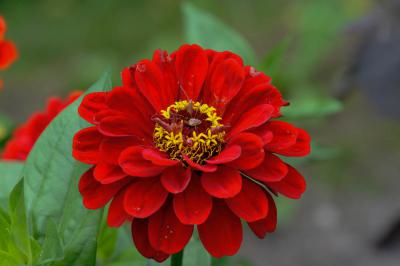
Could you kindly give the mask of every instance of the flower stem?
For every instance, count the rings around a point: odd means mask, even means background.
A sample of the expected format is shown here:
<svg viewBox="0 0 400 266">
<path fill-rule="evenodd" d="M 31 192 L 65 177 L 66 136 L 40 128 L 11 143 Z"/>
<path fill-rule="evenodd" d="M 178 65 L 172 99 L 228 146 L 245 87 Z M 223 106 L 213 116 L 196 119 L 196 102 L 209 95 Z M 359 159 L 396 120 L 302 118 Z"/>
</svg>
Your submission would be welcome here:
<svg viewBox="0 0 400 266">
<path fill-rule="evenodd" d="M 183 260 L 183 256 L 184 250 L 183 250 L 178 253 L 172 255 L 171 260 L 171 264 L 169 265 L 174 266 L 182 266 Z"/>
</svg>

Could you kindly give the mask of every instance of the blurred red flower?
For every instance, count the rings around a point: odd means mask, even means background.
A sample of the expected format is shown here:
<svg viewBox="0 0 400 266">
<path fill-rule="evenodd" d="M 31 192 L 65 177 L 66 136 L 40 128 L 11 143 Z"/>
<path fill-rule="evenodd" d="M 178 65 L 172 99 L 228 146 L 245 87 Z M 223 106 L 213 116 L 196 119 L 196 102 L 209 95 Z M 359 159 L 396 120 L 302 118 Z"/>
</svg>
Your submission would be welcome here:
<svg viewBox="0 0 400 266">
<path fill-rule="evenodd" d="M 12 41 L 2 40 L 4 41 L 0 41 L 0 70 L 3 70 L 7 68 L 16 60 L 18 56 L 18 52 L 15 46 Z"/>
<path fill-rule="evenodd" d="M 111 201 L 108 213 L 108 226 L 121 226 L 125 220 L 131 220 L 133 241 L 143 256 L 161 261 L 183 249 L 190 239 L 196 224 L 202 244 L 212 256 L 218 257 L 236 254 L 242 242 L 242 218 L 259 238 L 275 230 L 277 217 L 275 203 L 269 192 L 299 199 L 306 187 L 305 179 L 291 166 L 287 164 L 277 155 L 290 156 L 304 156 L 310 153 L 310 137 L 305 131 L 285 122 L 276 120 L 280 115 L 280 108 L 286 104 L 280 93 L 270 82 L 270 78 L 252 67 L 244 65 L 242 59 L 234 53 L 205 50 L 197 45 L 184 45 L 170 55 L 164 51 L 155 51 L 152 61 L 145 59 L 122 71 L 122 85 L 109 92 L 97 92 L 86 95 L 79 108 L 80 116 L 93 125 L 76 133 L 73 143 L 73 156 L 80 161 L 94 166 L 80 178 L 79 188 L 85 207 L 91 209 L 101 208 Z"/>
<path fill-rule="evenodd" d="M 4 35 L 6 31 L 6 24 L 4 19 L 0 14 L 0 39 L 1 41 L 4 37 Z"/>
<path fill-rule="evenodd" d="M 43 112 L 39 112 L 35 113 L 23 124 L 14 130 L 12 137 L 6 144 L 3 152 L 0 157 L 5 160 L 25 160 L 28 156 L 36 141 L 44 130 L 57 115 L 59 113 L 67 106 L 80 96 L 82 92 L 73 92 L 65 101 L 59 98 L 53 97 L 49 99 L 46 108 Z"/>
<path fill-rule="evenodd" d="M 3 70 L 9 67 L 18 57 L 18 52 L 13 42 L 8 40 L 4 40 L 4 35 L 6 31 L 6 24 L 4 19 L 1 15 L 0 18 L 0 70 Z M 3 82 L 0 78 L 0 90 L 1 90 L 3 86 Z"/>
</svg>

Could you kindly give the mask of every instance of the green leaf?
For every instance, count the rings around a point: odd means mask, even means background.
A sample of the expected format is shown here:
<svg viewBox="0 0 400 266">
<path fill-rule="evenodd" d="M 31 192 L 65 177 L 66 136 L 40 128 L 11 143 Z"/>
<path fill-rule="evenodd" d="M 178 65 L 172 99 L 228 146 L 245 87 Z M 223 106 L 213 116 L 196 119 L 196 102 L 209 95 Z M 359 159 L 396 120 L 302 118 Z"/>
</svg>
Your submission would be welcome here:
<svg viewBox="0 0 400 266">
<path fill-rule="evenodd" d="M 266 72 L 274 81 L 277 76 L 278 76 L 282 66 L 285 52 L 287 51 L 291 42 L 291 38 L 287 37 L 288 38 L 285 38 L 277 44 L 274 48 L 270 50 L 262 62 L 259 67 L 259 70 Z"/>
<path fill-rule="evenodd" d="M 32 255 L 30 239 L 25 208 L 24 199 L 24 183 L 21 179 L 12 191 L 10 195 L 9 201 L 10 223 L 10 241 L 15 242 L 15 249 L 8 248 L 18 257 L 24 257 L 21 259 L 27 263 L 32 263 Z"/>
<path fill-rule="evenodd" d="M 69 106 L 55 118 L 38 139 L 27 160 L 23 170 L 25 189 L 25 200 L 28 217 L 32 223 L 32 230 L 34 237 L 42 243 L 44 248 L 43 253 L 50 255 L 45 259 L 42 255 L 40 260 L 54 261 L 53 265 L 66 265 L 70 266 L 77 265 L 94 265 L 96 256 L 96 241 L 102 214 L 102 211 L 94 211 L 85 209 L 78 191 L 78 183 L 80 175 L 89 167 L 74 160 L 72 156 L 72 139 L 75 132 L 88 125 L 78 116 L 77 109 L 83 97 L 81 97 Z M 60 255 L 59 250 L 46 250 L 53 247 L 46 246 L 46 241 L 58 241 L 58 239 L 49 240 L 49 230 L 60 233 L 58 237 L 65 248 L 63 259 L 59 261 Z M 111 89 L 110 73 L 106 72 L 87 92 L 104 91 Z M 48 227 L 50 222 L 57 224 L 57 230 Z"/>
<path fill-rule="evenodd" d="M 8 251 L 8 247 L 10 240 L 10 233 L 11 219 L 5 210 L 0 206 L 0 250 L 4 251 Z"/>
<path fill-rule="evenodd" d="M 0 176 L 1 180 L 0 193 L 0 206 L 2 205 L 4 208 L 7 204 L 8 200 L 8 198 L 12 190 L 21 178 L 21 172 L 23 167 L 23 163 L 15 162 L 0 162 Z"/>
<path fill-rule="evenodd" d="M 54 261 L 55 260 L 59 260 L 63 258 L 64 254 L 63 246 L 59 234 L 57 230 L 57 226 L 53 219 L 49 218 L 48 221 L 46 231 L 46 236 L 43 245 L 42 249 L 43 251 L 40 255 L 40 257 L 37 264 L 39 265 Z"/>
<path fill-rule="evenodd" d="M 10 118 L 2 114 L 0 114 L 0 147 L 3 146 L 8 137 L 11 135 L 13 124 Z"/>
<path fill-rule="evenodd" d="M 316 118 L 323 117 L 329 115 L 334 114 L 342 110 L 342 103 L 334 98 L 330 98 L 325 96 L 321 96 L 307 95 L 301 96 L 295 98 L 289 108 L 283 108 L 282 110 L 283 116 L 290 119 L 295 118 L 295 119 L 302 118 Z M 300 88 L 299 91 L 303 91 Z"/>
<path fill-rule="evenodd" d="M 183 259 L 183 265 L 192 266 L 202 266 L 211 265 L 211 257 L 209 253 L 205 250 L 202 244 L 198 238 L 197 235 L 194 235 L 188 244 L 185 248 Z"/>
<path fill-rule="evenodd" d="M 132 242 L 130 226 L 124 226 L 117 230 L 116 230 L 118 234 L 116 243 L 113 254 L 107 261 L 101 261 L 101 259 L 98 259 L 102 266 L 143 266 L 147 265 L 147 260 L 136 250 L 134 245 Z M 158 263 L 153 265 L 159 265 Z"/>
<path fill-rule="evenodd" d="M 228 257 L 216 258 L 212 258 L 212 266 L 253 266 L 253 264 L 246 260 L 244 260 L 234 256 L 235 257 Z"/>
<path fill-rule="evenodd" d="M 0 266 L 20 266 L 21 264 L 10 254 L 4 251 L 0 250 Z"/>
<path fill-rule="evenodd" d="M 165 261 L 160 263 L 159 263 L 153 260 L 148 260 L 146 266 L 168 266 L 172 263 L 170 262 L 171 260 L 170 258 Z"/>
<path fill-rule="evenodd" d="M 185 41 L 189 43 L 194 43 L 204 46 L 202 47 L 223 51 L 228 50 L 239 54 L 244 60 L 246 64 L 254 65 L 256 56 L 253 50 L 247 41 L 239 34 L 213 16 L 199 9 L 186 1 L 183 5 L 183 14 L 185 29 L 184 27 L 185 37 Z"/>
<path fill-rule="evenodd" d="M 97 258 L 101 261 L 106 261 L 111 258 L 115 251 L 118 237 L 118 231 L 116 228 L 112 228 L 107 225 L 106 219 L 106 215 L 104 215 L 102 224 L 98 239 Z M 133 248 L 132 246 L 129 248 Z"/>
</svg>

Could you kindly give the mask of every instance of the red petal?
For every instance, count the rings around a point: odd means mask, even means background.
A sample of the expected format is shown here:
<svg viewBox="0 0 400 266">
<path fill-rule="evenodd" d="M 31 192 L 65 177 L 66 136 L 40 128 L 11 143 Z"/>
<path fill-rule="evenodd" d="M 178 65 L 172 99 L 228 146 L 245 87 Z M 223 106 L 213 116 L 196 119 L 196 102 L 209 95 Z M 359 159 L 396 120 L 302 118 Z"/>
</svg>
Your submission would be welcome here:
<svg viewBox="0 0 400 266">
<path fill-rule="evenodd" d="M 14 43 L 10 41 L 2 39 L 0 43 L 0 70 L 3 70 L 9 67 L 18 57 L 18 51 Z"/>
<path fill-rule="evenodd" d="M 267 102 L 273 106 L 274 108 L 273 117 L 277 117 L 281 116 L 280 112 L 280 108 L 288 104 L 288 102 L 284 101 L 282 97 L 282 95 L 278 89 L 271 85 L 268 87 L 267 94 Z"/>
<path fill-rule="evenodd" d="M 264 144 L 260 137 L 254 134 L 250 133 L 242 133 L 237 135 L 231 139 L 228 145 L 239 145 L 241 148 L 241 155 L 238 159 L 228 164 L 232 167 L 239 169 L 245 170 L 254 168 L 261 164 L 265 156 L 263 146 Z"/>
<path fill-rule="evenodd" d="M 170 104 L 165 97 L 165 92 L 162 74 L 159 68 L 156 64 L 149 60 L 142 60 L 136 65 L 135 79 L 142 95 L 146 98 L 156 111 L 159 111 L 164 109 Z"/>
<path fill-rule="evenodd" d="M 297 135 L 296 143 L 288 148 L 277 151 L 277 153 L 278 153 L 285 156 L 295 156 L 293 157 L 305 156 L 309 154 L 311 150 L 310 144 L 311 140 L 311 139 L 308 133 L 302 129 L 297 128 L 298 132 L 298 137 Z"/>
<path fill-rule="evenodd" d="M 152 162 L 153 164 L 161 166 L 174 166 L 179 164 L 181 162 L 177 160 L 172 160 L 168 158 L 167 154 L 165 152 L 161 152 L 157 150 L 153 149 L 144 149 L 142 152 L 143 158 Z"/>
<path fill-rule="evenodd" d="M 174 166 L 176 167 L 171 167 L 164 170 L 161 176 L 161 182 L 165 189 L 172 193 L 179 193 L 185 190 L 189 183 L 191 179 L 191 174 L 192 172 L 190 168 L 185 169 L 181 166 Z"/>
<path fill-rule="evenodd" d="M 142 128 L 136 125 L 141 124 L 137 117 L 129 117 L 122 115 L 118 116 L 110 116 L 102 119 L 98 127 L 99 131 L 104 135 L 113 137 L 134 136 L 138 137 L 139 139 L 148 138 L 152 138 L 140 129 Z"/>
<path fill-rule="evenodd" d="M 277 209 L 274 201 L 270 194 L 266 192 L 266 197 L 267 195 L 268 201 L 269 209 L 267 217 L 257 221 L 249 223 L 248 224 L 251 230 L 256 234 L 258 238 L 263 239 L 267 233 L 270 233 L 275 231 L 277 223 Z"/>
<path fill-rule="evenodd" d="M 232 197 L 238 194 L 242 187 L 242 178 L 239 172 L 235 169 L 224 166 L 220 166 L 216 172 L 210 173 L 204 173 L 201 177 L 201 182 L 204 189 L 211 195 L 218 198 L 227 198 Z"/>
<path fill-rule="evenodd" d="M 108 93 L 107 98 L 107 106 L 113 110 L 115 110 L 125 114 L 137 114 L 138 110 L 135 93 L 136 93 L 134 89 L 132 89 L 124 87 L 117 87 Z"/>
<path fill-rule="evenodd" d="M 296 142 L 297 137 L 298 133 L 297 129 L 292 125 L 286 122 L 280 121 L 269 121 L 271 122 L 267 123 L 265 129 L 271 131 L 273 135 L 272 139 L 266 146 L 267 149 L 273 152 L 281 150 L 289 147 L 295 144 Z"/>
<path fill-rule="evenodd" d="M 127 213 L 128 213 L 134 217 L 141 218 L 146 218 L 154 213 L 159 210 L 164 203 L 168 195 L 168 193 L 162 186 L 158 178 L 154 178 L 152 179 L 143 179 L 136 182 L 130 185 L 125 194 L 124 203 L 124 207 Z"/>
<path fill-rule="evenodd" d="M 203 189 L 199 181 L 199 179 L 197 176 L 192 179 L 188 188 L 181 193 L 175 195 L 173 201 L 173 206 L 176 214 L 179 220 L 184 224 L 202 224 L 208 217 L 211 211 L 212 207 L 212 199 Z"/>
<path fill-rule="evenodd" d="M 240 157 L 241 153 L 241 147 L 237 145 L 233 145 L 225 148 L 221 153 L 216 156 L 215 156 L 208 160 L 206 160 L 207 163 L 214 164 L 222 164 L 230 162 Z"/>
<path fill-rule="evenodd" d="M 107 93 L 103 92 L 92 92 L 94 93 L 87 94 L 83 99 L 78 109 L 79 115 L 83 118 L 90 123 L 94 123 L 94 118 L 97 113 L 107 108 L 106 101 Z"/>
<path fill-rule="evenodd" d="M 253 87 L 249 87 L 247 80 L 244 83 L 242 88 L 236 96 L 231 101 L 226 108 L 226 112 L 223 115 L 223 121 L 228 124 L 237 120 L 237 115 L 246 112 L 256 106 L 264 104 L 271 104 L 269 100 L 268 91 L 272 84 L 265 83 L 265 82 Z"/>
<path fill-rule="evenodd" d="M 143 177 L 150 177 L 158 175 L 166 168 L 159 166 L 153 164 L 152 162 L 147 160 L 143 158 L 142 151 L 143 153 L 144 148 L 139 146 L 135 146 L 127 149 L 122 152 L 119 159 L 119 164 L 126 173 L 132 176 Z"/>
<path fill-rule="evenodd" d="M 273 134 L 272 133 L 269 129 L 268 127 L 268 123 L 264 124 L 259 127 L 252 129 L 251 132 L 259 136 L 262 140 L 264 144 L 264 146 L 269 143 L 270 143 L 273 138 Z"/>
<path fill-rule="evenodd" d="M 206 50 L 206 53 L 208 57 L 209 62 L 209 66 L 208 73 L 205 84 L 204 83 L 204 88 L 202 91 L 202 98 L 204 103 L 211 103 L 214 99 L 213 92 L 214 88 L 211 85 L 211 81 L 214 73 L 218 66 L 225 62 L 226 60 L 230 59 L 236 61 L 236 63 L 243 67 L 243 62 L 241 58 L 237 55 L 229 51 L 217 52 L 213 50 Z"/>
<path fill-rule="evenodd" d="M 242 241 L 243 235 L 241 222 L 239 218 L 231 212 L 227 206 L 222 201 L 214 201 L 213 209 L 209 217 L 206 222 L 198 226 L 199 237 L 207 251 L 214 257 L 232 256 L 238 252 Z"/>
<path fill-rule="evenodd" d="M 97 125 L 104 119 L 111 116 L 119 116 L 124 114 L 118 111 L 107 108 L 100 111 L 95 114 L 92 123 L 93 121 L 93 124 Z"/>
<path fill-rule="evenodd" d="M 238 122 L 233 125 L 232 124 L 232 129 L 228 132 L 227 136 L 228 140 L 229 138 L 238 134 L 244 131 L 261 125 L 270 119 L 273 111 L 274 110 L 272 106 L 268 104 L 263 104 L 265 105 L 260 105 L 253 108 L 241 115 L 241 116 L 238 121 Z"/>
<path fill-rule="evenodd" d="M 129 214 L 124 210 L 124 206 L 123 203 L 124 199 L 125 191 L 121 191 L 114 197 L 112 201 L 108 210 L 107 221 L 108 226 L 113 227 L 120 227 L 125 221 L 129 219 Z"/>
<path fill-rule="evenodd" d="M 112 90 L 108 95 L 107 100 L 107 104 L 112 110 L 117 111 L 123 114 L 134 117 L 135 121 L 140 125 L 140 129 L 144 132 L 151 135 L 154 129 L 154 125 L 151 121 L 151 117 L 154 113 L 153 109 L 146 99 L 140 94 L 136 88 L 117 87 Z"/>
<path fill-rule="evenodd" d="M 136 65 L 132 65 L 132 66 L 127 67 L 122 70 L 121 75 L 122 83 L 124 87 L 137 89 L 137 85 L 134 79 L 134 75 L 136 70 Z"/>
<path fill-rule="evenodd" d="M 212 75 L 211 81 L 209 86 L 211 86 L 212 98 L 211 105 L 215 107 L 220 113 L 226 106 L 226 105 L 240 90 L 244 80 L 245 74 L 243 66 L 239 64 L 236 60 L 232 59 L 227 59 L 216 67 L 216 68 Z"/>
<path fill-rule="evenodd" d="M 79 190 L 83 198 L 83 203 L 86 208 L 91 209 L 97 209 L 102 207 L 123 187 L 128 184 L 127 183 L 131 181 L 127 179 L 107 185 L 103 185 L 94 179 L 93 172 L 93 168 L 91 168 L 82 175 L 79 181 Z"/>
<path fill-rule="evenodd" d="M 123 150 L 124 150 L 132 146 L 135 146 L 139 144 L 139 141 L 134 137 L 121 137 L 117 138 L 104 138 L 100 145 L 99 156 L 99 160 L 103 162 L 106 162 L 112 164 L 116 164 L 118 163 L 118 159 Z"/>
<path fill-rule="evenodd" d="M 295 199 L 299 199 L 306 189 L 306 183 L 304 177 L 295 169 L 291 166 L 287 164 L 288 172 L 287 174 L 281 181 L 277 182 L 266 182 L 267 185 L 272 189 L 277 192 L 286 196 L 287 197 Z"/>
<path fill-rule="evenodd" d="M 286 165 L 280 158 L 276 156 L 271 153 L 267 153 L 265 156 L 264 161 L 256 168 L 245 171 L 245 174 L 255 179 L 266 182 L 274 182 L 282 180 L 288 172 L 288 169 Z"/>
<path fill-rule="evenodd" d="M 135 245 L 140 254 L 147 258 L 156 260 L 157 262 L 161 262 L 165 260 L 170 256 L 160 251 L 155 250 L 150 244 L 148 237 L 148 219 L 133 219 L 131 229 L 132 233 L 132 237 Z"/>
<path fill-rule="evenodd" d="M 176 56 L 176 60 L 175 64 L 177 76 L 183 93 L 181 91 L 181 98 L 186 98 L 196 101 L 199 95 L 205 79 L 208 69 L 208 60 L 205 52 L 200 46 L 196 45 L 183 45 L 178 49 Z"/>
<path fill-rule="evenodd" d="M 173 59 L 168 55 L 167 51 L 157 50 L 156 50 L 153 55 L 153 62 L 155 62 L 158 66 L 163 74 L 164 84 L 166 92 L 165 96 L 166 98 L 166 102 L 170 104 L 174 102 L 177 97 L 178 93 L 178 87 L 179 89 L 177 78 L 175 72 L 175 67 Z"/>
<path fill-rule="evenodd" d="M 94 175 L 96 180 L 103 184 L 107 184 L 112 183 L 121 179 L 127 176 L 118 165 L 111 164 L 105 163 L 100 163 L 95 166 L 94 171 Z"/>
<path fill-rule="evenodd" d="M 73 155 L 75 159 L 84 163 L 90 164 L 94 164 L 98 161 L 99 147 L 102 140 L 102 135 L 97 131 L 96 127 L 90 127 L 81 130 L 77 132 L 74 136 L 73 141 Z"/>
<path fill-rule="evenodd" d="M 247 179 L 243 179 L 242 190 L 235 197 L 231 198 L 225 200 L 230 209 L 238 216 L 243 219 L 249 222 L 256 221 L 266 217 L 268 212 L 268 200 L 262 187 L 254 182 Z"/>
<path fill-rule="evenodd" d="M 172 254 L 177 253 L 182 250 L 189 241 L 192 235 L 194 229 L 193 225 L 185 225 L 180 222 L 176 216 L 171 205 L 168 205 L 149 218 L 149 228 L 148 226 L 149 239 L 152 247 L 168 254 Z"/>
<path fill-rule="evenodd" d="M 214 172 L 216 171 L 218 167 L 215 165 L 208 164 L 202 165 L 196 163 L 191 160 L 190 159 L 187 155 L 183 154 L 183 157 L 187 164 L 196 170 L 198 170 L 204 172 L 211 173 L 209 172 Z"/>
</svg>

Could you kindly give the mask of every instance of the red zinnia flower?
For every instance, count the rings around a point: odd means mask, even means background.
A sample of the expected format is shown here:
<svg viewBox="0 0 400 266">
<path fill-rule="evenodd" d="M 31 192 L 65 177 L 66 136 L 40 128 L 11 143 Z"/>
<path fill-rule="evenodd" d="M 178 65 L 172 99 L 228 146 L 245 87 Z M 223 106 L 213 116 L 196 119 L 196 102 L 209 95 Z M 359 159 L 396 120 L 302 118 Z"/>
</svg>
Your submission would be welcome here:
<svg viewBox="0 0 400 266">
<path fill-rule="evenodd" d="M 4 35 L 6 31 L 6 24 L 4 19 L 3 16 L 0 15 L 0 39 L 1 41 L 4 37 Z"/>
<path fill-rule="evenodd" d="M 196 224 L 203 245 L 211 255 L 217 257 L 236 254 L 242 242 L 242 220 L 246 221 L 257 236 L 263 238 L 267 232 L 274 231 L 276 224 L 276 208 L 270 193 L 284 195 L 291 198 L 299 198 L 306 188 L 305 180 L 294 168 L 283 162 L 279 156 L 306 156 L 310 151 L 310 138 L 306 132 L 285 122 L 274 120 L 280 116 L 280 108 L 286 104 L 280 93 L 271 83 L 269 77 L 249 66 L 244 66 L 241 58 L 236 54 L 203 49 L 197 45 L 184 45 L 169 56 L 166 51 L 156 51 L 152 60 L 143 60 L 123 70 L 122 77 L 123 85 L 108 92 L 99 92 L 88 94 L 79 107 L 79 114 L 93 125 L 80 131 L 75 135 L 73 145 L 73 156 L 80 161 L 94 166 L 80 178 L 79 188 L 85 206 L 90 209 L 99 209 L 111 201 L 108 216 L 108 226 L 120 226 L 125 220 L 132 220 L 132 234 L 134 243 L 143 256 L 161 261 L 183 249 L 191 237 Z"/>
<path fill-rule="evenodd" d="M 0 70 L 3 70 L 7 68 L 16 60 L 18 56 L 18 52 L 13 42 L 12 41 L 4 40 L 4 35 L 6 31 L 6 24 L 4 19 L 1 15 L 0 18 Z M 0 78 L 0 90 L 1 90 L 3 86 L 3 82 Z"/>
<path fill-rule="evenodd" d="M 13 42 L 5 40 L 1 41 L 0 42 L 0 70 L 2 70 L 7 68 L 16 60 L 18 56 L 18 52 Z"/>
<path fill-rule="evenodd" d="M 14 130 L 12 138 L 7 142 L 4 151 L 1 155 L 1 159 L 10 160 L 25 160 L 29 154 L 35 143 L 41 134 L 54 118 L 67 106 L 80 96 L 82 92 L 73 92 L 65 101 L 59 98 L 53 97 L 49 99 L 47 105 L 46 109 L 42 112 L 38 112 L 33 114 L 26 122 Z"/>
</svg>

